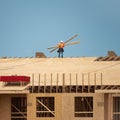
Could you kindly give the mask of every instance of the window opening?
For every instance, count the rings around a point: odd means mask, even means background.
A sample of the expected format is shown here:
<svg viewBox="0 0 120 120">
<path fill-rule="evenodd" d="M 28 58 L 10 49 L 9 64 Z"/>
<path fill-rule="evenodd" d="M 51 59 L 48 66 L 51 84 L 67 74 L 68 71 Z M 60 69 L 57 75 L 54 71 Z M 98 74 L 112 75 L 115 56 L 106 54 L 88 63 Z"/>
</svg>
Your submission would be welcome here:
<svg viewBox="0 0 120 120">
<path fill-rule="evenodd" d="M 113 97 L 113 120 L 120 120 L 120 97 Z"/>
<path fill-rule="evenodd" d="M 93 117 L 93 97 L 75 97 L 75 117 Z"/>
<path fill-rule="evenodd" d="M 27 120 L 27 101 L 26 97 L 12 97 L 11 100 L 11 120 Z"/>
<path fill-rule="evenodd" d="M 55 110 L 54 106 L 55 108 L 54 101 L 55 103 L 54 98 L 55 97 L 37 97 L 36 100 L 36 116 L 39 117 L 55 117 L 55 111 L 53 110 Z"/>
</svg>

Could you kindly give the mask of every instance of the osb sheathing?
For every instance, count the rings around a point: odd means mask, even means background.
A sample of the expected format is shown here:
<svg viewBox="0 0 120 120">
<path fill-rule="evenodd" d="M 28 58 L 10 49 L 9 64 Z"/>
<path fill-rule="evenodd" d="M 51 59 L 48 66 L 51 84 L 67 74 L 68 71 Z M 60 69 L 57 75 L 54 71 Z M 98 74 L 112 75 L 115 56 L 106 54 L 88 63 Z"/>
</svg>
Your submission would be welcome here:
<svg viewBox="0 0 120 120">
<path fill-rule="evenodd" d="M 38 85 L 39 74 L 41 78 L 41 82 L 40 85 L 44 85 L 45 75 L 46 77 L 46 85 L 50 85 L 51 75 L 52 73 L 52 77 L 53 79 L 52 84 L 55 85 L 57 84 L 56 79 L 57 73 L 59 76 L 59 80 L 58 84 L 61 85 L 62 83 L 62 78 L 63 72 L 65 75 L 65 83 L 66 85 L 70 84 L 70 74 L 71 74 L 72 82 L 71 84 L 74 85 L 76 84 L 75 77 L 76 73 L 78 76 L 78 84 L 82 84 L 81 79 L 82 81 L 82 76 L 84 73 L 84 84 L 88 85 L 88 76 L 89 74 L 90 83 L 91 85 L 95 85 L 95 80 L 94 82 L 95 76 L 96 73 L 96 84 L 100 85 L 101 83 L 101 72 L 102 74 L 102 84 L 105 85 L 116 85 L 120 84 L 120 74 L 119 76 L 120 68 L 120 61 L 95 61 L 96 57 L 82 57 L 78 58 L 12 58 L 0 59 L 0 76 L 5 75 L 26 75 L 31 77 L 31 83 L 32 85 L 33 75 L 34 77 L 34 85 Z"/>
<path fill-rule="evenodd" d="M 0 119 L 3 120 L 11 120 L 11 97 L 20 97 L 26 96 L 27 98 L 27 120 L 63 120 L 110 120 L 112 116 L 112 110 L 111 112 L 112 104 L 112 94 L 93 93 L 50 93 L 52 94 L 46 93 L 30 93 L 32 94 L 22 95 L 18 94 L 20 95 L 15 94 L 11 95 L 10 94 L 4 95 L 0 95 Z M 74 98 L 78 96 L 86 97 L 89 97 L 87 96 L 93 97 L 93 117 L 88 118 L 84 118 L 74 117 Z M 42 118 L 36 117 L 36 97 L 54 97 L 55 99 L 55 117 L 48 117 Z M 116 94 L 115 95 L 116 97 Z"/>
<path fill-rule="evenodd" d="M 34 94 L 28 94 L 27 97 L 27 101 L 28 107 L 27 108 L 28 120 L 32 120 L 30 119 L 34 120 L 38 120 L 40 119 L 43 120 L 61 120 L 62 116 L 62 94 L 38 94 L 32 93 Z M 48 117 L 42 118 L 36 117 L 36 97 L 54 97 L 55 99 L 55 117 Z"/>
<path fill-rule="evenodd" d="M 7 95 L 0 95 L 0 119 L 3 120 L 11 120 L 11 97 Z"/>
<path fill-rule="evenodd" d="M 98 120 L 98 114 L 99 116 L 99 120 L 104 120 L 104 95 L 102 94 L 92 94 L 94 93 L 89 94 L 81 93 L 82 94 L 76 93 L 77 94 L 71 93 L 70 94 L 64 93 L 60 94 L 57 93 L 53 94 L 55 93 L 49 94 L 38 94 L 32 93 L 34 94 L 28 94 L 27 96 L 28 102 L 27 115 L 28 120 L 32 120 L 30 119 L 36 120 L 40 120 L 38 119 L 45 120 L 85 120 L 83 119 L 88 120 Z M 77 96 L 84 96 L 82 97 L 88 96 L 92 96 L 93 98 L 93 117 L 91 118 L 84 118 L 74 117 L 74 97 L 76 97 Z M 52 118 L 48 117 L 50 118 L 45 117 L 47 118 L 42 118 L 36 117 L 36 97 L 51 97 L 49 96 L 55 97 L 55 117 Z"/>
</svg>

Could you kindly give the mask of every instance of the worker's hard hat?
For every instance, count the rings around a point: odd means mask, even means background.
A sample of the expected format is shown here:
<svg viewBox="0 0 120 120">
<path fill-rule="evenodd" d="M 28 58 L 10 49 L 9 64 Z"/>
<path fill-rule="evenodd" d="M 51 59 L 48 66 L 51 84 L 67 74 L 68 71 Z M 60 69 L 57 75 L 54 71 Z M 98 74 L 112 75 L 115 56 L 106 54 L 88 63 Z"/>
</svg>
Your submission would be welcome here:
<svg viewBox="0 0 120 120">
<path fill-rule="evenodd" d="M 60 42 L 63 43 L 62 39 Z"/>
</svg>

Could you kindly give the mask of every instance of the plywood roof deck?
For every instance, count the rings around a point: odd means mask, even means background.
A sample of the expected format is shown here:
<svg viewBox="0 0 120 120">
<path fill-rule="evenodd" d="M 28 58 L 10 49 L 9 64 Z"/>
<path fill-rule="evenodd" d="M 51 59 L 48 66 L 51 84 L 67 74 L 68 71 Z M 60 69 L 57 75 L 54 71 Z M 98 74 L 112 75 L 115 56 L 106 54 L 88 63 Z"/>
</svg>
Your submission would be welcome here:
<svg viewBox="0 0 120 120">
<path fill-rule="evenodd" d="M 82 78 L 84 75 L 84 85 L 89 85 L 87 84 L 93 85 L 97 84 L 98 85 L 102 85 L 100 84 L 107 85 L 120 85 L 120 61 L 96 61 L 97 57 L 81 57 L 77 58 L 4 58 L 6 59 L 1 58 L 0 61 L 0 76 L 5 75 L 26 75 L 31 77 L 31 85 L 33 84 L 36 86 L 40 84 L 41 85 L 63 85 L 63 74 L 64 76 L 65 82 L 64 84 L 67 85 L 71 85 L 69 84 L 76 85 L 76 76 L 77 78 L 77 83 L 78 85 L 82 85 Z M 51 79 L 52 79 L 52 83 L 51 84 Z M 102 79 L 102 84 L 101 82 Z M 102 73 L 102 77 L 101 75 Z M 34 78 L 34 82 L 33 80 Z M 96 82 L 95 80 L 96 78 Z"/>
</svg>

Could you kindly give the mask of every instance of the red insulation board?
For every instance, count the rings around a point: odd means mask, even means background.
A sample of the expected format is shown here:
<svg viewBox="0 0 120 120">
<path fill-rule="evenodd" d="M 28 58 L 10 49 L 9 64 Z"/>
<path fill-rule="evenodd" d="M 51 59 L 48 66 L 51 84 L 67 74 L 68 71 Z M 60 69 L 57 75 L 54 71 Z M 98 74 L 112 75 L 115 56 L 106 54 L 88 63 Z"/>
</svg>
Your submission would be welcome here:
<svg viewBox="0 0 120 120">
<path fill-rule="evenodd" d="M 19 81 L 26 82 L 30 82 L 30 77 L 26 76 L 0 76 L 0 81 L 7 82 L 21 82 Z"/>
</svg>

